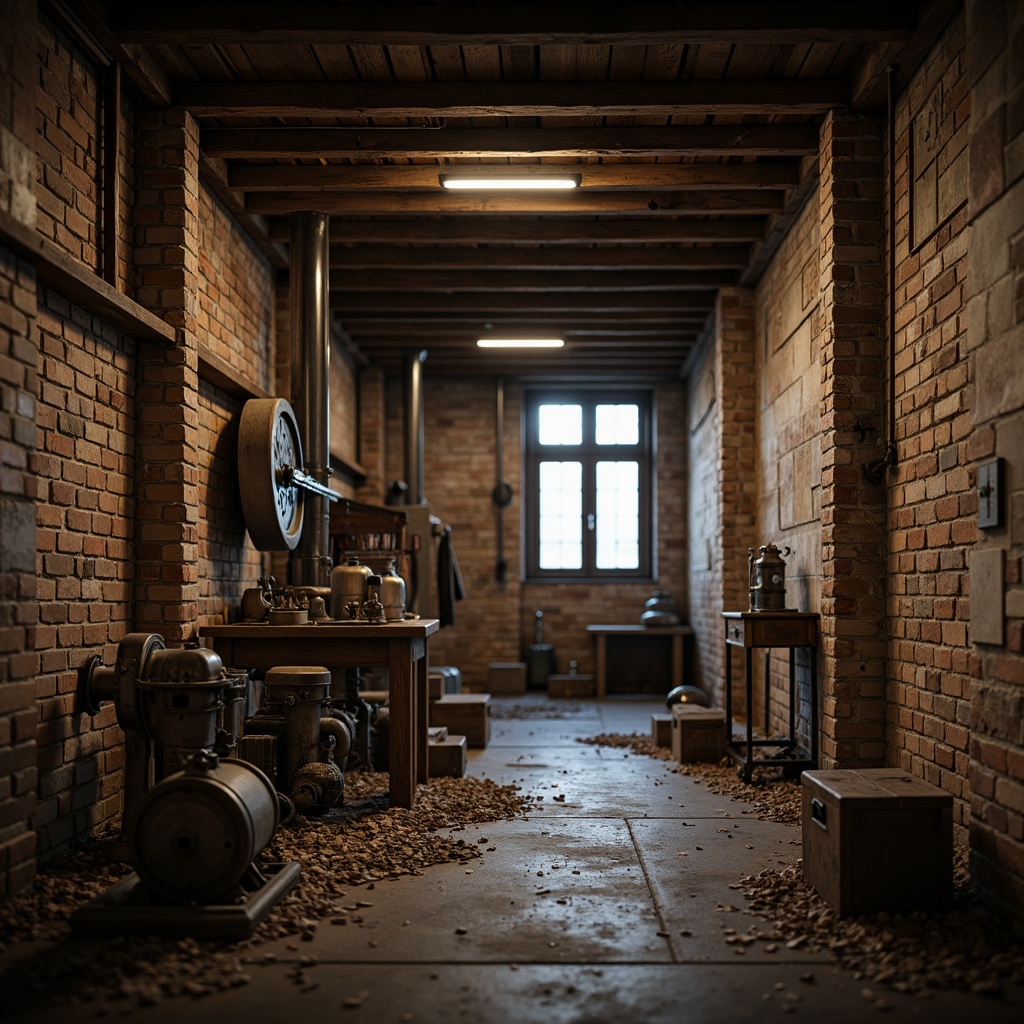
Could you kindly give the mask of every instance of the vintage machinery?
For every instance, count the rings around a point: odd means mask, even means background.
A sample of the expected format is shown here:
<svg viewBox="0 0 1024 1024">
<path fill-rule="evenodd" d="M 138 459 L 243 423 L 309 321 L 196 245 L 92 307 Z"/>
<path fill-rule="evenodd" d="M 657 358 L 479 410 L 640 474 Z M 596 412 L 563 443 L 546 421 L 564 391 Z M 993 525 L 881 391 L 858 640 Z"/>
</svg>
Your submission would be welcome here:
<svg viewBox="0 0 1024 1024">
<path fill-rule="evenodd" d="M 238 745 L 239 756 L 260 767 L 274 780 L 279 792 L 287 795 L 300 814 L 321 814 L 342 800 L 344 783 L 343 771 L 357 731 L 356 719 L 345 711 L 331 708 L 331 673 L 322 667 L 282 666 L 267 669 L 263 686 L 263 701 L 257 714 L 245 722 L 245 733 Z"/>
<path fill-rule="evenodd" d="M 756 559 L 753 548 L 748 549 L 749 611 L 786 611 L 785 563 L 777 546 L 773 542 L 759 547 L 759 555 Z M 791 554 L 788 545 L 784 550 L 785 555 Z"/>
<path fill-rule="evenodd" d="M 255 861 L 268 844 L 280 820 L 281 802 L 272 782 L 256 765 L 226 756 L 235 748 L 252 694 L 248 675 L 225 670 L 217 653 L 203 648 L 168 649 L 158 634 L 133 633 L 121 640 L 114 668 L 104 667 L 98 657 L 89 658 L 78 674 L 86 710 L 95 715 L 103 702 L 114 701 L 125 736 L 126 758 L 122 840 L 118 852 L 137 872 L 78 910 L 71 921 L 77 930 L 99 935 L 138 931 L 154 934 L 244 938 L 299 879 L 298 863 L 257 867 Z"/>
</svg>

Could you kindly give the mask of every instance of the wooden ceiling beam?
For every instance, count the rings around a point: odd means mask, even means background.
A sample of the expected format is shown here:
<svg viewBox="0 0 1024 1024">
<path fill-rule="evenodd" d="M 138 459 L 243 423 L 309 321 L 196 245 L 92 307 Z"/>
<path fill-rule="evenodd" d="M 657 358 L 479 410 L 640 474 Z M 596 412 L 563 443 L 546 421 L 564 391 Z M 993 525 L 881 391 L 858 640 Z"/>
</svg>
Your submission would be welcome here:
<svg viewBox="0 0 1024 1024">
<path fill-rule="evenodd" d="M 344 324 L 348 314 L 362 314 L 383 311 L 390 313 L 408 312 L 453 314 L 458 312 L 487 316 L 503 313 L 517 313 L 540 319 L 549 313 L 583 311 L 621 314 L 636 311 L 710 311 L 714 305 L 716 292 L 620 292 L 605 290 L 595 293 L 574 292 L 558 293 L 516 293 L 512 292 L 439 294 L 435 293 L 382 293 L 330 292 L 330 304 Z"/>
<path fill-rule="evenodd" d="M 727 113 L 754 114 L 822 114 L 833 107 L 850 105 L 851 83 L 843 79 L 687 80 L 676 81 L 454 82 L 337 83 L 333 82 L 178 82 L 174 88 L 174 105 L 186 108 L 196 117 L 295 117 L 388 118 L 561 117 L 712 115 Z"/>
<path fill-rule="evenodd" d="M 380 214 L 398 215 L 407 214 L 556 214 L 578 216 L 596 214 L 653 216 L 661 211 L 698 215 L 768 215 L 782 212 L 784 194 L 780 191 L 734 190 L 679 192 L 586 192 L 582 191 L 505 193 L 452 193 L 438 188 L 432 193 L 381 192 L 247 193 L 246 209 L 251 215 L 276 216 L 312 210 L 329 215 Z"/>
<path fill-rule="evenodd" d="M 590 219 L 574 217 L 514 218 L 498 216 L 425 217 L 365 218 L 333 217 L 330 222 L 331 243 L 451 246 L 481 244 L 518 244 L 526 246 L 550 245 L 695 243 L 712 242 L 757 242 L 764 238 L 764 220 L 752 217 L 733 217 L 714 220 L 666 215 L 644 219 L 639 217 Z M 290 223 L 287 217 L 276 217 L 269 221 L 270 239 L 276 242 L 289 242 Z"/>
<path fill-rule="evenodd" d="M 600 328 L 644 331 L 704 323 L 709 305 L 696 308 L 670 311 L 652 310 L 631 310 L 624 312 L 594 312 L 589 309 L 550 311 L 541 316 L 503 311 L 486 311 L 434 310 L 398 311 L 383 309 L 347 311 L 343 317 L 345 326 L 364 334 L 390 330 L 410 332 L 432 329 L 436 324 L 451 330 L 482 330 L 501 325 L 517 325 L 527 329 L 538 327 L 589 330 Z"/>
<path fill-rule="evenodd" d="M 335 245 L 330 248 L 330 270 L 341 272 L 374 268 L 432 270 L 506 270 L 609 271 L 690 269 L 697 270 L 745 268 L 749 262 L 749 247 L 743 246 L 687 248 L 645 247 L 586 248 L 578 247 L 539 248 L 510 246 L 418 248 L 390 246 L 362 247 L 357 246 L 345 247 Z"/>
<path fill-rule="evenodd" d="M 581 128 L 376 128 L 289 127 L 208 128 L 201 131 L 201 147 L 207 155 L 231 159 L 266 159 L 270 157 L 361 158 L 427 157 L 444 158 L 524 157 L 667 156 L 803 156 L 818 152 L 818 128 L 813 125 L 771 124 L 636 126 Z"/>
<path fill-rule="evenodd" d="M 331 294 L 392 292 L 449 294 L 453 293 L 502 291 L 515 293 L 578 292 L 589 293 L 613 290 L 617 292 L 704 291 L 737 282 L 737 272 L 727 270 L 623 271 L 610 278 L 587 271 L 443 270 L 389 270 L 375 269 L 332 275 L 330 285 Z"/>
<path fill-rule="evenodd" d="M 770 163 L 639 163 L 492 165 L 431 164 L 427 165 L 398 164 L 318 165 L 271 164 L 229 164 L 228 181 L 231 188 L 240 192 L 321 192 L 331 190 L 355 190 L 438 189 L 440 173 L 478 173 L 482 170 L 521 174 L 580 174 L 582 189 L 630 189 L 709 190 L 732 188 L 781 190 L 795 188 L 799 184 L 798 163 L 792 160 Z"/>
<path fill-rule="evenodd" d="M 916 24 L 916 4 L 840 0 L 809 5 L 803 2 L 730 4 L 727 14 L 719 2 L 599 4 L 387 4 L 344 3 L 331 5 L 263 3 L 190 5 L 122 0 L 114 5 L 110 25 L 120 41 L 150 44 L 296 43 L 314 45 L 437 45 L 575 45 L 627 43 L 646 45 L 711 42 L 798 43 L 907 39 Z"/>
</svg>

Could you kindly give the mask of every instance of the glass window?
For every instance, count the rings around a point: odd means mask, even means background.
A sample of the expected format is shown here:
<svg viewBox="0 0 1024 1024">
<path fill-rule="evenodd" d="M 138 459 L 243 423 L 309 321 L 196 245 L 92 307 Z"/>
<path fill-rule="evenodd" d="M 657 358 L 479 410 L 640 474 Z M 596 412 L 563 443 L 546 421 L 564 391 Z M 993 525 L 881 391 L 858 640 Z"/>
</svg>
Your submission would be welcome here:
<svg viewBox="0 0 1024 1024">
<path fill-rule="evenodd" d="M 528 578 L 560 580 L 613 578 L 651 578 L 653 574 L 652 534 L 653 455 L 652 404 L 650 391 L 633 389 L 527 391 L 524 406 L 526 421 L 526 561 Z"/>
</svg>

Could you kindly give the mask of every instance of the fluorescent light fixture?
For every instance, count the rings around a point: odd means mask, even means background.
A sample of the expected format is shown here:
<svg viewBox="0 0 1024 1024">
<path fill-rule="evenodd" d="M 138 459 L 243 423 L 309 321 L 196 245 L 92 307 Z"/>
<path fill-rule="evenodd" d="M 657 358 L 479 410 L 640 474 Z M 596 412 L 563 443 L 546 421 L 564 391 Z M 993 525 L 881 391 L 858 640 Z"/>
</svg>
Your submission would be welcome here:
<svg viewBox="0 0 1024 1024">
<path fill-rule="evenodd" d="M 450 174 L 444 173 L 439 175 L 440 184 L 444 187 L 450 189 L 481 190 L 567 190 L 579 187 L 582 180 L 582 174 L 562 174 L 552 175 L 528 174 L 515 175 L 479 174 Z"/>
<path fill-rule="evenodd" d="M 565 344 L 562 338 L 505 338 L 493 337 L 491 338 L 482 338 L 477 341 L 477 346 L 483 348 L 561 348 Z"/>
</svg>

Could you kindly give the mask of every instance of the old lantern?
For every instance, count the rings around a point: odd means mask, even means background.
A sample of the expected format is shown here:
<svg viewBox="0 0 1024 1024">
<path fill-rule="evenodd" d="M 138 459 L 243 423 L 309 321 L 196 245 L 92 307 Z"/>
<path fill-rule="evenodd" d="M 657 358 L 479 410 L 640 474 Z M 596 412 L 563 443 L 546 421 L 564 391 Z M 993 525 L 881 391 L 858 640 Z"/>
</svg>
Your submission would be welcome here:
<svg viewBox="0 0 1024 1024">
<path fill-rule="evenodd" d="M 759 555 L 756 559 L 753 548 L 748 549 L 749 610 L 753 612 L 764 611 L 782 611 L 786 608 L 785 587 L 785 563 L 779 548 L 773 542 L 759 547 Z M 787 546 L 784 550 L 784 554 L 789 555 L 791 549 Z"/>
</svg>

